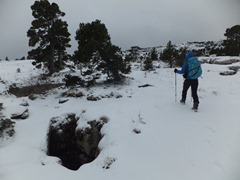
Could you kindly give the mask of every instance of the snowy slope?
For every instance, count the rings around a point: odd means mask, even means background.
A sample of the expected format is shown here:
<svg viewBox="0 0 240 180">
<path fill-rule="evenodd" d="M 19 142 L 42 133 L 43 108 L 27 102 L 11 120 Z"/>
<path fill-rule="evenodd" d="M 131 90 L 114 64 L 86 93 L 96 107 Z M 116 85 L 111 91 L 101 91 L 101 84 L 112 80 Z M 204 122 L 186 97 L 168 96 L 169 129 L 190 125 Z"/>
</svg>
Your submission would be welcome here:
<svg viewBox="0 0 240 180">
<path fill-rule="evenodd" d="M 59 105 L 58 101 L 63 89 L 56 90 L 48 95 L 32 101 L 27 98 L 19 98 L 1 93 L 1 100 L 5 106 L 4 114 L 8 117 L 18 109 L 22 100 L 28 100 L 30 116 L 27 120 L 16 120 L 16 133 L 14 138 L 0 143 L 0 180 L 48 180 L 52 179 L 65 180 L 75 180 L 79 179 L 90 180 L 96 179 L 107 180 L 187 180 L 240 180 L 240 143 L 239 139 L 240 135 L 239 105 L 240 91 L 240 73 L 233 76 L 220 76 L 219 72 L 227 70 L 227 65 L 202 64 L 203 76 L 199 81 L 199 92 L 200 104 L 198 113 L 191 111 L 192 103 L 189 90 L 186 105 L 175 102 L 175 75 L 172 68 L 160 68 L 153 72 L 143 72 L 135 66 L 126 85 L 99 86 L 89 90 L 80 89 L 84 94 L 103 95 L 113 93 L 122 95 L 122 98 L 104 98 L 95 102 L 87 101 L 86 97 L 80 98 L 70 98 L 68 102 Z M 97 159 L 91 163 L 84 165 L 77 171 L 72 171 L 58 164 L 58 158 L 46 156 L 46 136 L 50 118 L 63 115 L 67 113 L 75 113 L 80 116 L 80 126 L 84 125 L 86 120 L 97 119 L 102 116 L 107 116 L 111 120 L 101 129 L 104 136 L 100 143 L 101 152 Z M 1 91 L 5 90 L 7 85 L 13 82 L 29 82 L 30 75 L 37 75 L 38 71 L 33 71 L 29 61 L 13 62 L 0 62 L 4 70 L 0 72 L 0 77 L 6 84 L 0 84 Z M 181 76 L 177 74 L 177 99 L 180 99 L 183 80 Z M 142 88 L 137 87 L 148 83 L 153 86 Z M 16 69 L 21 66 L 21 73 L 17 73 Z M 136 134 L 132 130 L 139 130 L 141 134 Z M 111 164 L 109 169 L 105 168 L 107 164 Z"/>
</svg>

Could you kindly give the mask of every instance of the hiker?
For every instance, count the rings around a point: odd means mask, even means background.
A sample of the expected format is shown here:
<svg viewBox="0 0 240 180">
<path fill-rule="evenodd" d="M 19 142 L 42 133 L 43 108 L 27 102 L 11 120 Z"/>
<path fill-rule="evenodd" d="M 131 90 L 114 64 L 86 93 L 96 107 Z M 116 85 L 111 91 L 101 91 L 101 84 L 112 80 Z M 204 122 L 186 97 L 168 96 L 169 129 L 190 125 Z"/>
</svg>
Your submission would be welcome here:
<svg viewBox="0 0 240 180">
<path fill-rule="evenodd" d="M 175 73 L 182 74 L 185 79 L 183 86 L 182 95 L 182 99 L 179 101 L 184 104 L 185 104 L 187 93 L 188 90 L 191 85 L 191 89 L 193 101 L 193 110 L 198 110 L 199 100 L 197 92 L 198 88 L 198 78 L 201 76 L 202 72 L 201 65 L 197 58 L 195 57 L 192 51 L 189 51 L 186 56 L 181 70 L 179 70 L 175 68 L 174 71 Z"/>
</svg>

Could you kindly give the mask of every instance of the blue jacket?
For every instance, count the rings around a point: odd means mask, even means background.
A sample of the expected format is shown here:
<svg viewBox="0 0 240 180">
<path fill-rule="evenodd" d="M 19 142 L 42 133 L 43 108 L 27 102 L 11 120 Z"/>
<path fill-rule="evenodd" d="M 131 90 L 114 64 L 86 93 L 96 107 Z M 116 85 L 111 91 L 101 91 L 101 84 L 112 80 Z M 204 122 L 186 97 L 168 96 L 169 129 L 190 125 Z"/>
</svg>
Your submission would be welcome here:
<svg viewBox="0 0 240 180">
<path fill-rule="evenodd" d="M 181 70 L 177 70 L 176 73 L 181 74 L 183 74 L 187 72 L 188 68 L 187 62 L 190 58 L 194 57 L 194 55 L 192 51 L 189 51 L 186 56 L 184 62 L 182 66 L 182 69 Z M 191 79 L 193 78 L 189 78 L 188 75 L 186 79 Z"/>
</svg>

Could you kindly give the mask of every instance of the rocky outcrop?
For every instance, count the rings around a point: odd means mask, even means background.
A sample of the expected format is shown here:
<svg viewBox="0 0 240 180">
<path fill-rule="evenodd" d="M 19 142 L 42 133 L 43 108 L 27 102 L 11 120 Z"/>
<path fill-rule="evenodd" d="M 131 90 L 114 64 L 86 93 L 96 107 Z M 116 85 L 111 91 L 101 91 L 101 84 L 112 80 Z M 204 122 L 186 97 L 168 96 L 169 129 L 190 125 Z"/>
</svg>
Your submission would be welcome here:
<svg viewBox="0 0 240 180">
<path fill-rule="evenodd" d="M 94 121 L 90 121 L 87 123 L 91 126 L 90 127 L 83 129 L 77 129 L 76 132 L 77 141 L 76 143 L 77 147 L 81 150 L 82 154 L 81 153 L 81 158 L 83 162 L 84 163 L 88 163 L 88 162 L 93 160 L 98 156 L 99 152 L 98 145 L 101 139 L 102 139 L 102 135 L 100 132 L 102 127 L 107 121 L 107 119 L 103 117 L 100 121 L 92 120 Z"/>
<path fill-rule="evenodd" d="M 237 72 L 235 71 L 226 71 L 218 73 L 223 76 L 235 75 Z"/>
<path fill-rule="evenodd" d="M 11 114 L 11 119 L 27 119 L 29 117 L 29 113 L 28 109 L 23 110 L 25 111 L 19 113 L 15 113 Z"/>
<path fill-rule="evenodd" d="M 214 64 L 223 65 L 228 65 L 240 62 L 240 58 L 238 57 L 225 57 L 224 61 L 221 57 L 217 57 L 217 56 L 215 57 L 201 57 L 199 58 L 202 63 Z"/>
<path fill-rule="evenodd" d="M 63 84 L 59 83 L 61 84 L 39 84 L 27 86 L 21 87 L 17 87 L 16 84 L 10 86 L 8 92 L 9 93 L 14 95 L 18 97 L 25 97 L 29 96 L 33 94 L 43 94 L 47 92 L 52 89 L 62 86 Z"/>
<path fill-rule="evenodd" d="M 103 117 L 98 120 L 94 120 L 87 122 L 88 127 L 82 129 L 78 128 L 78 124 L 81 123 L 78 117 L 74 114 L 69 114 L 63 117 L 55 117 L 50 120 L 50 123 L 48 135 L 48 150 L 47 154 L 50 156 L 56 156 L 61 159 L 62 165 L 72 170 L 77 170 L 82 165 L 90 162 L 94 160 L 98 155 L 100 151 L 98 145 L 102 137 L 101 130 L 102 126 L 109 120 L 107 118 Z"/>
<path fill-rule="evenodd" d="M 230 66 L 228 71 L 220 72 L 219 74 L 224 76 L 233 75 L 234 75 L 239 71 L 240 67 L 240 66 Z"/>
</svg>

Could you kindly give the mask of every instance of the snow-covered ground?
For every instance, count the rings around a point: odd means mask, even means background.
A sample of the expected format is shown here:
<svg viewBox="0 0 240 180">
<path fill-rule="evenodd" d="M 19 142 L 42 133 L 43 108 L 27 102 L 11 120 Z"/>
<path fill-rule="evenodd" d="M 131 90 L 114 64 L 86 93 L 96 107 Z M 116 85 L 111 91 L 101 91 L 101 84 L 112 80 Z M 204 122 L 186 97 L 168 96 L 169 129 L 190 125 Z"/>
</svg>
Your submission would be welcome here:
<svg viewBox="0 0 240 180">
<path fill-rule="evenodd" d="M 226 65 L 202 64 L 203 74 L 199 81 L 199 92 L 200 104 L 198 113 L 191 111 L 192 104 L 191 93 L 189 89 L 186 105 L 181 105 L 180 102 L 183 78 L 178 74 L 175 82 L 175 75 L 172 68 L 160 68 L 152 72 L 145 72 L 135 67 L 129 77 L 128 83 L 121 85 L 98 86 L 90 89 L 79 89 L 86 95 L 81 98 L 70 98 L 65 104 L 59 104 L 58 101 L 63 89 L 54 90 L 48 95 L 32 101 L 27 98 L 18 98 L 1 92 L 1 101 L 5 108 L 3 113 L 7 118 L 21 108 L 20 104 L 24 100 L 28 101 L 30 115 L 28 119 L 15 121 L 15 136 L 8 140 L 0 141 L 0 180 L 92 180 L 96 179 L 105 180 L 234 180 L 240 180 L 240 118 L 239 114 L 240 94 L 240 73 L 230 76 L 220 76 L 220 72 L 228 70 Z M 60 116 L 68 113 L 75 113 L 80 116 L 79 126 L 84 125 L 86 120 L 94 120 L 106 115 L 110 121 L 103 126 L 102 132 L 104 136 L 99 145 L 102 153 L 91 163 L 83 165 L 79 170 L 75 171 L 70 170 L 58 164 L 58 158 L 46 156 L 46 137 L 50 119 L 56 116 Z M 2 92 L 6 90 L 8 85 L 12 83 L 28 83 L 33 80 L 29 77 L 37 75 L 40 71 L 34 71 L 30 61 L 11 61 L 9 62 L 0 62 L 1 69 L 0 74 L 1 81 L 0 86 Z M 104 98 L 94 102 L 86 100 L 87 94 L 100 95 L 112 94 L 121 94 L 123 98 Z M 137 87 L 145 84 L 153 85 L 145 88 Z M 175 102 L 175 84 L 177 92 L 177 102 Z M 111 164 L 109 169 L 105 168 L 107 164 Z M 19 66 L 21 73 L 16 72 Z M 133 132 L 138 129 L 139 135 Z"/>
</svg>

